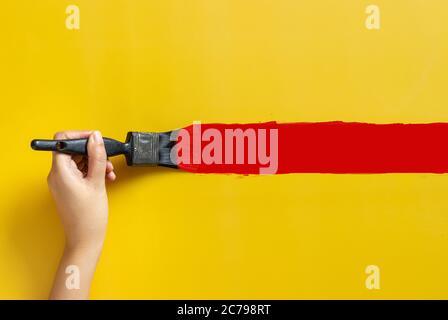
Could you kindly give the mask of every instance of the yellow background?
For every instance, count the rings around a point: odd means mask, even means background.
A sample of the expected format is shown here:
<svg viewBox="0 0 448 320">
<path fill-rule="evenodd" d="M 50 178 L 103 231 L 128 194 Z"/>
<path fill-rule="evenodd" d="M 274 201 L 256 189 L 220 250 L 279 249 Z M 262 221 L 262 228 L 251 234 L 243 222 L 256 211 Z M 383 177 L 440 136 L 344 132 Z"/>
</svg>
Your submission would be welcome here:
<svg viewBox="0 0 448 320">
<path fill-rule="evenodd" d="M 56 131 L 70 129 L 100 129 L 105 136 L 124 140 L 127 131 L 160 131 L 178 128 L 197 120 L 204 122 L 315 121 L 421 122 L 448 121 L 448 2 L 443 0 L 374 0 L 381 10 L 381 30 L 367 30 L 364 25 L 368 1 L 354 0 L 323 1 L 277 0 L 133 0 L 35 1 L 3 0 L 0 12 L 1 109 L 0 206 L 0 298 L 46 298 L 63 248 L 63 232 L 46 185 L 51 153 L 36 153 L 29 148 L 31 138 L 50 138 Z M 123 158 L 114 160 L 119 180 L 109 187 L 110 217 L 107 240 L 92 288 L 93 298 L 448 298 L 448 176 L 427 174 L 344 175 L 297 174 L 275 176 L 197 175 L 161 168 L 127 168 Z M 71 31 L 65 28 L 65 7 L 71 3 L 80 6 L 81 30 Z M 366 290 L 364 269 L 371 264 L 381 267 L 381 290 Z"/>
</svg>

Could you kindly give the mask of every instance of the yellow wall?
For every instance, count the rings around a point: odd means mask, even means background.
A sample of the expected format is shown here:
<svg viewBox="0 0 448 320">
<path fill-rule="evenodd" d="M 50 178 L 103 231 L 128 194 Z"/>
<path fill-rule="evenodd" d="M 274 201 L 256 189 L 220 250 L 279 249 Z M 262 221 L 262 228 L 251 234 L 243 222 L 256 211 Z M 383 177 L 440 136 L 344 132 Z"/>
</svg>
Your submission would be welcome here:
<svg viewBox="0 0 448 320">
<path fill-rule="evenodd" d="M 46 298 L 63 245 L 63 233 L 45 182 L 52 154 L 33 152 L 28 145 L 32 138 L 50 138 L 55 131 L 67 129 L 100 129 L 105 136 L 124 140 L 127 131 L 160 131 L 182 127 L 197 119 L 203 122 L 314 121 L 338 120 L 380 122 L 421 122 L 448 121 L 448 2 L 443 0 L 375 0 L 381 11 L 381 30 L 365 29 L 365 8 L 371 1 L 353 0 L 153 0 L 81 0 L 73 1 L 51 0 L 33 1 L 3 1 L 0 12 L 1 109 L 0 134 L 3 143 L 0 160 L 0 298 Z M 110 188 L 110 222 L 105 247 L 92 288 L 92 298 L 448 298 L 448 176 L 427 174 L 349 175 L 298 174 L 275 176 L 195 175 L 168 169 L 126 168 L 123 159 L 115 159 L 118 179 Z M 381 269 L 381 290 L 366 290 L 364 268 L 372 263 Z M 80 31 L 65 28 L 65 7 L 76 3 L 81 9 Z"/>
</svg>

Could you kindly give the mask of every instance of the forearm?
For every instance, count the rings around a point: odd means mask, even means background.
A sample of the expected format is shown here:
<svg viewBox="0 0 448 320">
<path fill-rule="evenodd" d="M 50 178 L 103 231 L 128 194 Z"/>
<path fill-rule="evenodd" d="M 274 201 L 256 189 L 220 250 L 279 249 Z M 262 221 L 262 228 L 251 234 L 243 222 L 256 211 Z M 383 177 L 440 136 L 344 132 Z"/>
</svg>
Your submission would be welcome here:
<svg viewBox="0 0 448 320">
<path fill-rule="evenodd" d="M 102 242 L 84 246 L 68 247 L 66 246 L 56 274 L 52 290 L 50 295 L 50 299 L 88 299 L 91 285 L 96 266 L 102 250 Z"/>
<path fill-rule="evenodd" d="M 105 180 L 114 181 L 116 176 L 114 175 L 112 162 L 108 161 L 103 139 L 99 132 L 81 131 L 67 131 L 55 134 L 55 140 L 74 139 L 83 139 L 88 138 L 87 149 L 88 157 L 78 155 L 74 156 L 58 152 L 53 152 L 52 168 L 48 176 L 48 184 L 56 205 L 66 236 L 66 246 L 57 271 L 49 299 L 88 299 L 92 280 L 99 257 L 101 253 L 107 227 L 108 213 L 108 203 Z"/>
</svg>

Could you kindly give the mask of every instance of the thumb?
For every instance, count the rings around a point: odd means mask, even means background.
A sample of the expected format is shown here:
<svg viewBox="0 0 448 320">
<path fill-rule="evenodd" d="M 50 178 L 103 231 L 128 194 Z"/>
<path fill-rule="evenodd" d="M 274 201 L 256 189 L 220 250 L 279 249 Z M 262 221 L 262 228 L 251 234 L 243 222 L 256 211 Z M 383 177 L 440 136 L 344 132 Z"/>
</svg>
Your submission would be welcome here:
<svg viewBox="0 0 448 320">
<path fill-rule="evenodd" d="M 87 148 L 88 156 L 88 170 L 87 177 L 92 180 L 98 183 L 104 183 L 105 175 L 106 174 L 107 156 L 105 148 L 103 139 L 99 131 L 94 131 L 89 137 Z"/>
</svg>

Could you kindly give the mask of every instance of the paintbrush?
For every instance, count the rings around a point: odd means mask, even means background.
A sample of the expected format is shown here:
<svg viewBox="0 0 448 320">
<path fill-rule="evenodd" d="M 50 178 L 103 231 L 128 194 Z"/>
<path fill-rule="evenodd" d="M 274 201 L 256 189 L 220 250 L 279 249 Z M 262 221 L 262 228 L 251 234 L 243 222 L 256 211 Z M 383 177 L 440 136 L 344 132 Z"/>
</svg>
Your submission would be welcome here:
<svg viewBox="0 0 448 320">
<path fill-rule="evenodd" d="M 170 152 L 176 141 L 169 141 L 172 131 L 159 133 L 149 132 L 128 132 L 125 142 L 121 142 L 110 138 L 103 138 L 107 156 L 111 157 L 119 155 L 124 155 L 128 166 L 163 166 L 177 168 L 177 165 L 172 162 L 170 158 Z M 82 139 L 51 140 L 39 139 L 32 140 L 31 148 L 35 150 L 46 151 L 55 151 L 67 154 L 78 155 L 87 155 L 87 146 L 88 138 Z"/>
<path fill-rule="evenodd" d="M 382 124 L 333 121 L 312 123 L 279 123 L 273 122 L 245 124 L 201 124 L 197 122 L 187 127 L 169 132 L 157 133 L 128 132 L 127 141 L 123 143 L 110 139 L 104 139 L 108 156 L 125 154 L 129 166 L 148 165 L 159 165 L 177 168 L 188 172 L 201 173 L 272 174 L 297 173 L 334 173 L 338 174 L 405 173 L 448 173 L 448 153 L 445 147 L 448 134 L 448 123 L 403 124 L 399 123 Z M 74 154 L 86 154 L 87 139 L 79 140 L 33 140 L 32 147 L 37 150 L 50 150 Z"/>
</svg>

